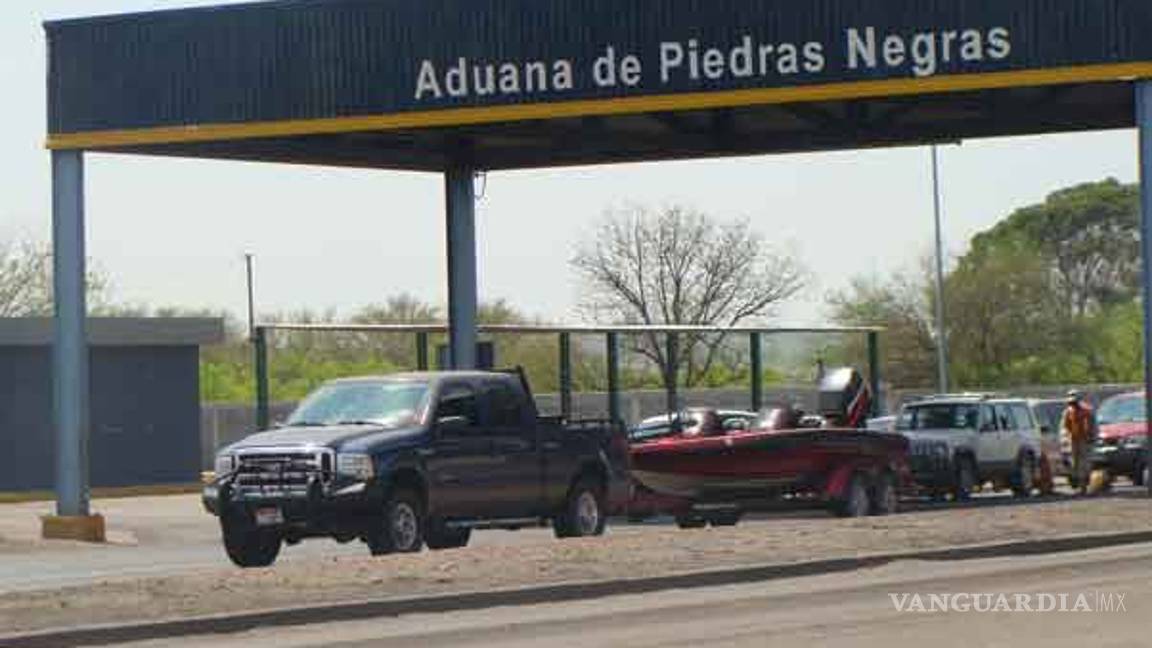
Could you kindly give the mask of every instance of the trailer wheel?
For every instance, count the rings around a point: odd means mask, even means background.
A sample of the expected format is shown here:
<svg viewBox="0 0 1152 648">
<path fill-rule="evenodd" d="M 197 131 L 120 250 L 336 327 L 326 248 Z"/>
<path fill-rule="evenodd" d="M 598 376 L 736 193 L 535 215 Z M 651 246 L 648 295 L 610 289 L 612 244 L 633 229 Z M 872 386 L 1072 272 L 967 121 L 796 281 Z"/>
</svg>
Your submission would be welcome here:
<svg viewBox="0 0 1152 648">
<path fill-rule="evenodd" d="M 442 524 L 436 524 L 427 530 L 425 536 L 425 544 L 429 549 L 434 550 L 455 549 L 465 547 L 469 543 L 472 529 L 468 528 L 453 529 L 444 527 Z"/>
<path fill-rule="evenodd" d="M 870 513 L 875 516 L 883 516 L 897 513 L 899 506 L 899 500 L 894 476 L 889 472 L 884 472 L 877 480 L 872 490 L 870 505 Z"/>
<path fill-rule="evenodd" d="M 677 526 L 681 529 L 700 529 L 707 526 L 708 521 L 702 517 L 694 515 L 677 515 L 675 519 Z"/>
<path fill-rule="evenodd" d="M 870 502 L 869 493 L 863 475 L 855 473 L 851 478 L 841 497 L 834 502 L 833 509 L 838 516 L 848 518 L 861 517 L 867 515 L 870 509 Z"/>
<path fill-rule="evenodd" d="M 742 518 L 742 512 L 738 510 L 726 511 L 713 514 L 708 517 L 708 523 L 714 527 L 725 527 L 736 526 Z"/>
</svg>

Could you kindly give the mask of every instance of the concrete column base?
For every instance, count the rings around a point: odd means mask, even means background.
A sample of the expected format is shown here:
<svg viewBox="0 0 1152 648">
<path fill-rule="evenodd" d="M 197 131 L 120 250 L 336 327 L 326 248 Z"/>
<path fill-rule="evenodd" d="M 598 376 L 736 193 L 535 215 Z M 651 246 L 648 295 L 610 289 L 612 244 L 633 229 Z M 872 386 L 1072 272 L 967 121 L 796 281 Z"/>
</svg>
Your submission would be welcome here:
<svg viewBox="0 0 1152 648">
<path fill-rule="evenodd" d="M 86 516 L 42 516 L 42 538 L 47 539 L 70 540 L 97 543 L 102 543 L 106 542 L 105 521 L 101 514 Z"/>
</svg>

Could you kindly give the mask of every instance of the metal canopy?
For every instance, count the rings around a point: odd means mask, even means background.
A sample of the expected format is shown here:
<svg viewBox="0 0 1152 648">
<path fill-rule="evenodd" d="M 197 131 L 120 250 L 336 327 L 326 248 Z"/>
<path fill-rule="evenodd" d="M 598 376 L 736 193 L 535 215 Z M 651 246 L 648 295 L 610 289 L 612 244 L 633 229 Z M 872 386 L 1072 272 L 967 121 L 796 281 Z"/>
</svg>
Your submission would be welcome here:
<svg viewBox="0 0 1152 648">
<path fill-rule="evenodd" d="M 475 217 L 471 181 L 474 171 L 484 170 L 903 145 L 970 138 L 1140 126 L 1143 138 L 1142 182 L 1152 182 L 1152 38 L 1152 2 L 1145 0 L 435 0 L 289 0 L 48 22 L 48 148 L 53 150 L 53 222 L 56 311 L 54 371 L 59 515 L 88 515 L 86 460 L 88 429 L 83 152 L 88 151 L 437 171 L 444 172 L 453 366 L 472 363 L 476 336 Z M 1144 203 L 1146 259 L 1152 259 L 1152 198 Z M 1152 298 L 1146 298 L 1146 338 L 1152 338 Z M 1146 390 L 1152 396 L 1152 360 Z"/>
</svg>

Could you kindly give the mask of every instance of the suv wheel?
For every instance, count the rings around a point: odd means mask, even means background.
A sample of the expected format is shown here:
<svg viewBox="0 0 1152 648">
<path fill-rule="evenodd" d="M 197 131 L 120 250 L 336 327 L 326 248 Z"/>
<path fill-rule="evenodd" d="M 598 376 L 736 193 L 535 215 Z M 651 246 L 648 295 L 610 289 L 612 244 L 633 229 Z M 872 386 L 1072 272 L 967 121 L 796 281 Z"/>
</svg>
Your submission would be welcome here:
<svg viewBox="0 0 1152 648">
<path fill-rule="evenodd" d="M 1031 454 L 1025 454 L 1018 460 L 1016 469 L 1012 478 L 1012 489 L 1013 493 L 1016 497 L 1023 498 L 1030 497 L 1035 486 L 1036 478 L 1036 464 Z"/>
<path fill-rule="evenodd" d="M 1147 466 L 1138 463 L 1132 475 L 1132 481 L 1135 486 L 1145 486 L 1148 482 L 1149 471 Z"/>
<path fill-rule="evenodd" d="M 870 505 L 870 514 L 877 516 L 882 516 L 896 513 L 899 507 L 897 490 L 894 476 L 890 472 L 885 472 L 878 479 L 872 490 Z"/>
<path fill-rule="evenodd" d="M 273 564 L 278 556 L 283 541 L 277 532 L 258 528 L 243 515 L 232 514 L 221 519 L 222 535 L 227 555 L 234 564 L 243 568 L 267 567 Z"/>
<path fill-rule="evenodd" d="M 838 516 L 847 518 L 864 516 L 868 514 L 870 509 L 870 501 L 869 494 L 864 478 L 860 473 L 856 473 L 850 479 L 841 497 L 834 502 L 834 511 Z"/>
<path fill-rule="evenodd" d="M 604 533 L 606 521 L 603 489 L 596 480 L 590 477 L 582 477 L 570 490 L 563 509 L 553 522 L 554 534 L 559 538 L 598 536 Z"/>
<path fill-rule="evenodd" d="M 416 492 L 409 489 L 395 489 L 385 504 L 382 519 L 379 525 L 366 539 L 372 555 L 383 555 L 393 553 L 412 553 L 420 551 L 424 543 L 423 531 L 424 527 L 422 502 Z"/>
<path fill-rule="evenodd" d="M 975 468 L 971 459 L 967 457 L 961 457 L 958 461 L 956 468 L 956 473 L 953 491 L 956 501 L 966 501 L 970 499 L 972 493 L 976 486 L 976 477 Z"/>
</svg>

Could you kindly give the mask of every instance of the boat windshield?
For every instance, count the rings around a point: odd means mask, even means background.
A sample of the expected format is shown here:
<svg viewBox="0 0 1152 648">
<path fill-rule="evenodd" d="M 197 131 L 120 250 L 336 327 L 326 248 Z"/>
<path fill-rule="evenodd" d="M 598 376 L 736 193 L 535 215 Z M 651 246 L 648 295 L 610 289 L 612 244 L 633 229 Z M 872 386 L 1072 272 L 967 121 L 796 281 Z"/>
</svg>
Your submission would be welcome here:
<svg viewBox="0 0 1152 648">
<path fill-rule="evenodd" d="M 691 416 L 680 417 L 678 421 L 675 416 L 664 416 L 647 420 L 634 427 L 629 435 L 631 441 L 636 442 L 649 441 L 682 434 L 684 430 L 695 428 L 700 422 Z"/>
<path fill-rule="evenodd" d="M 979 422 L 979 410 L 977 406 L 972 404 L 925 404 L 908 407 L 898 421 L 898 430 L 938 430 L 957 429 L 974 430 L 978 428 Z"/>
</svg>

